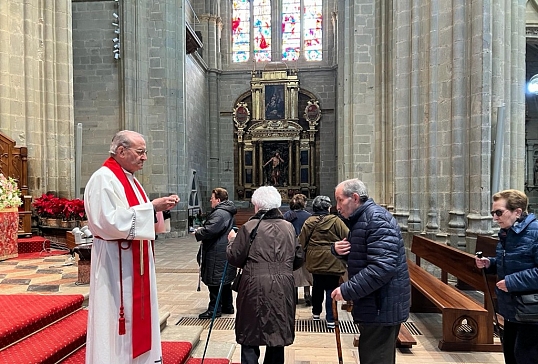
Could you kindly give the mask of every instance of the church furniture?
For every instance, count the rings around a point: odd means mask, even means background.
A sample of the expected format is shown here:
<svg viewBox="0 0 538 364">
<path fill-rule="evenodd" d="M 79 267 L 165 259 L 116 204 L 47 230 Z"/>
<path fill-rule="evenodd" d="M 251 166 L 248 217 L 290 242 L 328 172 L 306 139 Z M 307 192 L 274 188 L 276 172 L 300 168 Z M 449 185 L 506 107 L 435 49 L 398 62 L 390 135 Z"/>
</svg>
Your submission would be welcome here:
<svg viewBox="0 0 538 364">
<path fill-rule="evenodd" d="M 412 346 L 417 344 L 416 340 L 409 330 L 408 330 L 406 326 L 402 324 L 400 327 L 399 333 L 397 339 L 396 347 L 399 348 L 412 348 Z M 358 348 L 359 338 L 360 340 L 360 335 L 354 335 L 353 345 Z"/>
<path fill-rule="evenodd" d="M 254 208 L 239 208 L 234 216 L 235 225 L 239 228 L 245 223 L 253 216 L 255 215 Z"/>
<path fill-rule="evenodd" d="M 19 221 L 18 235 L 31 235 L 31 196 L 29 196 L 28 181 L 28 168 L 27 164 L 28 152 L 26 147 L 17 147 L 15 141 L 4 134 L 0 132 L 0 173 L 7 177 L 15 179 L 21 192 L 21 199 L 23 203 L 18 209 Z"/>
<path fill-rule="evenodd" d="M 485 286 L 483 276 L 476 266 L 474 255 L 418 235 L 414 235 L 410 251 L 416 255 L 416 263 L 408 259 L 409 270 L 412 288 L 411 307 L 411 312 L 440 312 L 442 316 L 442 336 L 438 346 L 441 350 L 454 351 L 502 351 L 500 344 L 494 343 L 492 310 L 490 311 L 458 289 L 447 283 L 447 274 L 454 275 L 480 290 L 485 291 Z M 420 265 L 422 259 L 441 269 L 442 273 L 440 279 L 431 274 Z"/>
<path fill-rule="evenodd" d="M 478 235 L 477 238 L 476 243 L 476 247 L 475 252 L 481 251 L 482 252 L 484 257 L 495 257 L 496 253 L 496 248 L 498 243 L 498 239 L 496 237 L 484 235 Z"/>
</svg>

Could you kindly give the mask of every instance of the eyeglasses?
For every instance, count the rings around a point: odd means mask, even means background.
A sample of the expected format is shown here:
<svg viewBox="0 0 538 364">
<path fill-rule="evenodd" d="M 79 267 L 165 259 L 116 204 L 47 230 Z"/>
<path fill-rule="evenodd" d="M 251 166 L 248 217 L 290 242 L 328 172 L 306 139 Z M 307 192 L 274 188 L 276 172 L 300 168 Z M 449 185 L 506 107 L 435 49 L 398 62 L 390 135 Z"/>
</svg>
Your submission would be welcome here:
<svg viewBox="0 0 538 364">
<path fill-rule="evenodd" d="M 509 211 L 505 209 L 506 210 L 496 209 L 498 210 L 490 211 L 490 212 L 492 216 L 496 215 L 498 217 L 502 216 L 506 211 Z"/>
<path fill-rule="evenodd" d="M 132 150 L 139 156 L 147 155 L 148 154 L 148 150 L 142 150 L 130 148 L 126 148 Z"/>
</svg>

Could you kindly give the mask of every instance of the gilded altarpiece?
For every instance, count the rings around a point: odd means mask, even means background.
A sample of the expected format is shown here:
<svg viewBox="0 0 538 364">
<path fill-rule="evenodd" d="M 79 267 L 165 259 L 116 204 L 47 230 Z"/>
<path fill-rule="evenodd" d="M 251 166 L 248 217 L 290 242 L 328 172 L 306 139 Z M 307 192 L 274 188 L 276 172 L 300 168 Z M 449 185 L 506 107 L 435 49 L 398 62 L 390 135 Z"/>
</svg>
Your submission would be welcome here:
<svg viewBox="0 0 538 364">
<path fill-rule="evenodd" d="M 313 199 L 318 193 L 319 177 L 318 173 L 319 149 L 317 137 L 318 127 L 321 116 L 321 109 L 313 94 L 299 88 L 299 81 L 296 71 L 288 70 L 284 64 L 275 66 L 270 70 L 252 72 L 251 90 L 240 96 L 233 111 L 233 119 L 235 126 L 235 148 L 236 164 L 235 175 L 237 200 L 248 200 L 258 186 L 271 185 L 278 189 L 284 202 L 287 202 L 295 193 L 302 193 Z"/>
</svg>

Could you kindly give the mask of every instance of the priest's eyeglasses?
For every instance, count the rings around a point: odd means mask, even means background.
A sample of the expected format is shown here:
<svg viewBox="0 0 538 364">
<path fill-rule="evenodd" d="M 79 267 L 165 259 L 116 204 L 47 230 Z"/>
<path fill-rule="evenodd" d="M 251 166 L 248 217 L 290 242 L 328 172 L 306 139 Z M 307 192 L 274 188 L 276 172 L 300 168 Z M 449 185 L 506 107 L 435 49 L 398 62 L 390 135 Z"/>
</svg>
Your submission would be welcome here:
<svg viewBox="0 0 538 364">
<path fill-rule="evenodd" d="M 128 148 L 129 149 L 134 151 L 138 156 L 141 156 L 146 155 L 147 157 L 148 151 L 149 150 L 144 149 L 144 150 Z"/>
<path fill-rule="evenodd" d="M 509 211 L 505 209 L 505 210 L 498 209 L 490 212 L 492 216 L 496 215 L 498 217 L 502 216 L 506 211 Z"/>
</svg>

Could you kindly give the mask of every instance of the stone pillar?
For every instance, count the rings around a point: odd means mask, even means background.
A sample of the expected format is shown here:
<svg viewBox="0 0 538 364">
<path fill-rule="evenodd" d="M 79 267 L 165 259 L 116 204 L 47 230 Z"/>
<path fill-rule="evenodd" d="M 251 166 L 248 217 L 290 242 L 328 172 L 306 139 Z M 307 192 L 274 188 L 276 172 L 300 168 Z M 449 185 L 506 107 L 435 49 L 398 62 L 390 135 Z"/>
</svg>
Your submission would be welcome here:
<svg viewBox="0 0 538 364">
<path fill-rule="evenodd" d="M 28 146 L 29 190 L 34 195 L 38 195 L 42 192 L 53 191 L 62 196 L 71 197 L 74 189 L 74 151 L 72 45 L 71 36 L 71 3 L 51 0 L 21 2 L 16 0 L 0 1 L 0 128 L 16 141 L 18 146 Z"/>
<path fill-rule="evenodd" d="M 452 115 L 451 136 L 451 142 L 452 146 L 451 153 L 451 174 L 450 207 L 448 225 L 449 240 L 451 245 L 457 247 L 464 248 L 465 242 L 465 184 L 466 166 L 464 153 L 465 149 L 466 135 L 465 131 L 466 127 L 467 103 L 466 93 L 465 70 L 466 61 L 465 56 L 467 24 L 464 18 L 465 10 L 465 0 L 457 0 L 453 3 L 452 14 L 453 23 L 452 25 L 453 49 L 452 67 L 453 71 L 451 81 L 453 85 L 452 90 L 452 106 L 451 111 Z"/>
<path fill-rule="evenodd" d="M 468 246 L 473 243 L 477 234 L 490 232 L 491 227 L 491 216 L 489 216 L 489 209 L 491 198 L 490 188 L 491 164 L 491 127 L 492 61 L 491 4 L 489 0 L 474 1 L 470 8 L 472 24 L 476 24 L 476 29 L 472 36 L 469 60 L 470 78 L 470 90 L 471 106 L 468 130 L 469 138 L 467 157 L 471 168 L 469 172 L 469 206 L 467 215 L 468 223 L 466 233 Z"/>
<path fill-rule="evenodd" d="M 410 161 L 408 157 L 410 148 L 410 95 L 411 52 L 410 26 L 411 22 L 411 0 L 402 0 L 395 2 L 394 34 L 397 50 L 394 65 L 396 74 L 401 75 L 401 77 L 396 78 L 393 86 L 394 102 L 394 148 L 395 152 L 394 167 L 394 203 L 397 207 L 394 213 L 400 227 L 404 232 L 408 231 L 408 227 L 410 192 Z"/>
</svg>

